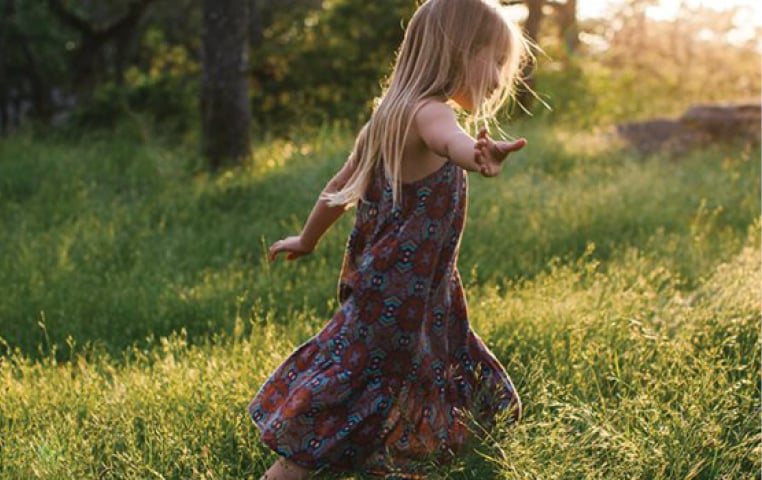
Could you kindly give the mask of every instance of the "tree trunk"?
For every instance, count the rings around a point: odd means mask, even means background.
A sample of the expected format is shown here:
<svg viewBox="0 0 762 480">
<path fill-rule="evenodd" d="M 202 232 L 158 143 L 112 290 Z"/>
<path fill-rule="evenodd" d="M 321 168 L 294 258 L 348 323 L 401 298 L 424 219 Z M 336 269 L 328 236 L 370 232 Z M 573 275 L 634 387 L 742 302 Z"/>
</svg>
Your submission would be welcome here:
<svg viewBox="0 0 762 480">
<path fill-rule="evenodd" d="M 534 72 L 536 65 L 534 58 L 526 63 L 522 71 L 522 77 L 524 85 L 519 88 L 516 99 L 522 110 L 529 113 L 535 96 L 533 92 L 535 83 Z M 524 2 L 528 10 L 528 15 L 523 27 L 525 35 L 535 44 L 539 44 L 538 39 L 543 13 L 543 7 L 546 0 L 525 0 Z"/>
<path fill-rule="evenodd" d="M 2 25 L 3 29 L 0 35 L 0 63 L 3 71 L 0 81 L 3 86 L 3 103 L 7 105 L 9 101 L 9 92 L 18 97 L 23 97 L 28 84 L 28 93 L 31 104 L 31 116 L 36 120 L 47 122 L 52 114 L 53 108 L 48 87 L 49 81 L 45 76 L 32 49 L 27 35 L 20 27 L 17 22 L 17 6 L 15 0 L 7 0 L 3 6 L 2 13 Z M 22 112 L 18 110 L 14 112 L 16 124 L 21 120 Z M 15 51 L 15 55 L 6 57 L 1 54 L 9 51 L 12 47 Z M 8 118 L 7 107 L 4 107 L 3 116 Z"/>
<path fill-rule="evenodd" d="M 226 165 L 240 164 L 250 156 L 250 139 L 249 135 L 251 116 L 248 87 L 248 50 L 249 2 L 238 0 L 203 0 L 203 36 L 202 61 L 203 67 L 201 97 L 202 151 L 208 162 L 210 169 L 214 171 Z"/>
<path fill-rule="evenodd" d="M 15 4 L 14 0 L 9 0 L 4 3 L 0 4 L 0 44 L 0 136 L 4 135 L 9 129 L 8 124 L 9 116 L 8 112 L 10 99 L 9 94 L 11 83 L 8 78 L 8 63 L 7 54 L 3 55 L 2 52 L 9 52 L 11 43 L 10 34 L 12 20 L 15 13 Z"/>
<path fill-rule="evenodd" d="M 565 3 L 556 5 L 557 20 L 559 29 L 560 36 L 564 43 L 568 57 L 572 57 L 575 55 L 580 43 L 579 36 L 579 30 L 577 20 L 577 0 L 566 0 Z"/>
</svg>

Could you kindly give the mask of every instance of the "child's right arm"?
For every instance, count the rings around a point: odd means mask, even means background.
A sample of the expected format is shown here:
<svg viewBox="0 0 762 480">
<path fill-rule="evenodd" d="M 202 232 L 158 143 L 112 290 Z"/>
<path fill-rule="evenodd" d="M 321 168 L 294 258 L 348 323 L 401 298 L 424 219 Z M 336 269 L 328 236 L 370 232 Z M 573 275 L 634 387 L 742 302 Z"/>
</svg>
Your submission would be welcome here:
<svg viewBox="0 0 762 480">
<path fill-rule="evenodd" d="M 345 211 L 345 205 L 329 206 L 327 202 L 321 198 L 321 194 L 315 204 L 300 234 L 296 236 L 291 236 L 275 242 L 269 248 L 269 260 L 274 261 L 278 253 L 287 252 L 286 260 L 293 260 L 312 252 L 323 235 Z M 326 185 L 322 192 L 337 192 L 344 186 L 354 172 L 355 164 L 351 156 L 342 168 Z"/>
<path fill-rule="evenodd" d="M 513 142 L 494 142 L 488 137 L 485 129 L 480 132 L 478 140 L 474 139 L 464 131 L 458 123 L 453 110 L 446 104 L 439 102 L 428 102 L 419 108 L 415 118 L 415 123 L 421 138 L 428 148 L 438 155 L 445 157 L 462 168 L 469 171 L 477 171 L 486 176 L 496 176 L 500 171 L 501 163 L 509 153 L 521 149 L 527 143 L 523 138 Z"/>
</svg>

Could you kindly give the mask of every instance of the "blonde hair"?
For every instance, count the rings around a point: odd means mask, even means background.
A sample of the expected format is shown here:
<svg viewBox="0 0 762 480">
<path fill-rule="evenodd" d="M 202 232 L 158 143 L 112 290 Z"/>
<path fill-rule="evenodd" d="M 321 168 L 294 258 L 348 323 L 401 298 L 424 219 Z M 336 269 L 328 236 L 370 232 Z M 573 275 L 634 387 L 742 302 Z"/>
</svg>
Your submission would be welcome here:
<svg viewBox="0 0 762 480">
<path fill-rule="evenodd" d="M 352 204 L 363 197 L 379 161 L 383 161 L 384 169 L 393 189 L 393 201 L 395 205 L 400 201 L 402 187 L 401 174 L 402 156 L 407 137 L 416 112 L 427 98 L 450 97 L 467 87 L 474 100 L 475 110 L 471 112 L 466 122 L 468 129 L 473 131 L 477 125 L 486 125 L 511 95 L 523 59 L 529 52 L 519 29 L 493 0 L 428 0 L 417 9 L 408 26 L 389 81 L 369 120 L 358 134 L 350 159 L 355 165 L 354 172 L 339 192 L 325 192 L 322 198 L 332 206 Z M 475 82 L 468 66 L 470 59 L 487 46 L 496 54 L 488 58 L 504 58 L 499 86 L 487 97 L 489 87 L 486 83 L 485 75 L 480 75 L 482 82 Z"/>
</svg>

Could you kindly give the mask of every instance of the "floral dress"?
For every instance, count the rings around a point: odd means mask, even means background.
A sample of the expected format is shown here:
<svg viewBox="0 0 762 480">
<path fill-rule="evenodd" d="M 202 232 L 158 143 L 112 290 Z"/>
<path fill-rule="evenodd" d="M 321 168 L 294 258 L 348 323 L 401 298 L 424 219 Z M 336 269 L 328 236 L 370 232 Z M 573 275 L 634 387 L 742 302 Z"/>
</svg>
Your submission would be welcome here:
<svg viewBox="0 0 762 480">
<path fill-rule="evenodd" d="M 417 460 L 432 458 L 443 463 L 457 453 L 469 436 L 469 422 L 489 423 L 499 411 L 508 411 L 507 421 L 517 422 L 521 414 L 521 403 L 508 374 L 469 325 L 466 301 L 456 262 L 466 215 L 468 182 L 466 172 L 449 161 L 428 177 L 402 185 L 402 201 L 394 207 L 391 188 L 379 165 L 363 200 L 358 202 L 355 225 L 349 236 L 338 289 L 341 306 L 323 330 L 294 351 L 264 384 L 247 409 L 261 432 L 261 440 L 277 453 L 308 469 L 326 467 L 335 470 L 358 470 L 373 473 L 414 470 Z"/>
</svg>

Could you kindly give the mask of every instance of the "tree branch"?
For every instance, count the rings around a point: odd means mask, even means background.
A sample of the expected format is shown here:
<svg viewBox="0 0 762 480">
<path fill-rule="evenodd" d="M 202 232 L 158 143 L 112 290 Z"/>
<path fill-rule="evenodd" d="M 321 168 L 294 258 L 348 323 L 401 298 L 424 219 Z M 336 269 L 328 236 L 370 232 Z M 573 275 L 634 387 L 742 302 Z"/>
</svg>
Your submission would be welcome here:
<svg viewBox="0 0 762 480">
<path fill-rule="evenodd" d="M 140 0 L 135 3 L 131 3 L 129 8 L 126 14 L 106 27 L 98 30 L 94 33 L 96 37 L 102 39 L 106 39 L 116 35 L 122 30 L 131 28 L 131 26 L 138 22 L 142 16 L 145 10 L 154 0 Z"/>
<path fill-rule="evenodd" d="M 81 18 L 66 8 L 60 0 L 47 0 L 47 4 L 49 8 L 59 19 L 63 23 L 78 31 L 85 36 L 91 36 L 95 34 L 94 28 L 85 20 Z"/>
<path fill-rule="evenodd" d="M 76 30 L 86 37 L 92 37 L 99 40 L 107 39 L 115 35 L 118 31 L 130 26 L 139 20 L 145 10 L 154 0 L 140 0 L 130 4 L 127 13 L 120 18 L 115 20 L 105 27 L 97 28 L 92 25 L 86 20 L 77 15 L 66 7 L 61 0 L 47 0 L 47 4 L 50 9 L 59 19 L 63 23 Z"/>
</svg>

